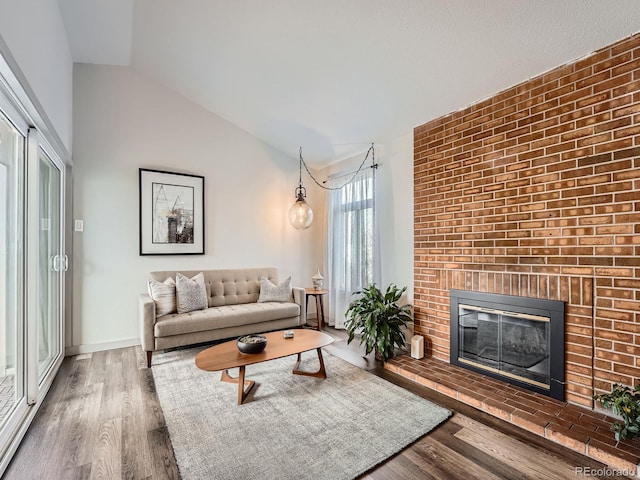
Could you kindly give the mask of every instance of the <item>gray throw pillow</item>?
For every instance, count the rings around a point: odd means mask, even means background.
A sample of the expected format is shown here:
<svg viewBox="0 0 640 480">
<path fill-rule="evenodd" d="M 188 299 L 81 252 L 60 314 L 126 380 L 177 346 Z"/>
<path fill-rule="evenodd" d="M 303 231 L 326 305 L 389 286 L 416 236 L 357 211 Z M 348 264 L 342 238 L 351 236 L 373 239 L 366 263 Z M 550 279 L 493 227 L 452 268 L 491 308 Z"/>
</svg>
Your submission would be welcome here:
<svg viewBox="0 0 640 480">
<path fill-rule="evenodd" d="M 260 282 L 260 292 L 258 302 L 292 302 L 292 297 L 291 276 L 278 285 L 273 284 L 270 280 L 264 277 L 261 277 Z"/>
<path fill-rule="evenodd" d="M 180 273 L 176 273 L 176 301 L 178 313 L 186 313 L 191 311 L 200 310 L 207 308 L 207 296 L 203 273 L 201 272 L 190 279 Z"/>
</svg>

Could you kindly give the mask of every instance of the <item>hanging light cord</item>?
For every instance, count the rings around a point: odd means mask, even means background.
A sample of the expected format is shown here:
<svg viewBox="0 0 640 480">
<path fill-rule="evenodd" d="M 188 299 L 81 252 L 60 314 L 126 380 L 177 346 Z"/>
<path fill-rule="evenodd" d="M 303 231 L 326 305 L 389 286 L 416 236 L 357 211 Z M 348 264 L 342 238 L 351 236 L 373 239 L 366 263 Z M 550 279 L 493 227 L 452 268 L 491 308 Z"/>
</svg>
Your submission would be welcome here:
<svg viewBox="0 0 640 480">
<path fill-rule="evenodd" d="M 299 180 L 298 187 L 302 187 L 302 163 L 304 162 L 302 158 L 301 150 L 301 146 L 300 149 L 300 153 L 299 172 Z M 305 167 L 306 169 L 306 164 Z"/>
<path fill-rule="evenodd" d="M 326 190 L 339 190 L 353 181 L 363 168 L 370 154 L 372 155 L 372 163 L 371 168 L 375 169 L 379 166 L 375 162 L 375 150 L 373 142 L 367 151 L 365 156 L 362 162 L 356 172 L 345 182 L 341 186 L 337 187 L 328 187 L 321 184 L 313 175 L 306 164 L 302 156 L 302 147 L 299 147 L 300 169 L 300 175 L 299 184 L 302 185 L 301 174 L 301 166 L 304 165 L 306 171 L 311 178 L 315 183 L 319 187 Z"/>
</svg>

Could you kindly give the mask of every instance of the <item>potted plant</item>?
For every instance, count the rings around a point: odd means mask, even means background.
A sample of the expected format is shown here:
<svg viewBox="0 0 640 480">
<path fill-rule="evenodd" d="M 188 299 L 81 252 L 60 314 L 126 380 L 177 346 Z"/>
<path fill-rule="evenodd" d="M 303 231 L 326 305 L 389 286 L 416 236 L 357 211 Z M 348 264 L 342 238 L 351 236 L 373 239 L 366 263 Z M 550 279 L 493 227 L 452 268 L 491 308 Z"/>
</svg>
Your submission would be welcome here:
<svg viewBox="0 0 640 480">
<path fill-rule="evenodd" d="M 616 441 L 631 439 L 640 435 L 640 383 L 633 388 L 625 385 L 615 384 L 611 392 L 606 394 L 600 394 L 594 395 L 594 399 L 601 402 L 605 408 L 611 408 L 615 414 L 621 416 L 623 423 L 614 423 L 611 428 L 614 429 Z"/>
<path fill-rule="evenodd" d="M 360 344 L 364 344 L 367 355 L 375 350 L 377 358 L 385 361 L 393 355 L 395 347 L 403 347 L 406 341 L 403 329 L 411 319 L 411 305 L 400 306 L 398 302 L 402 295 L 406 291 L 406 287 L 400 289 L 393 284 L 389 285 L 384 294 L 376 285 L 372 284 L 361 292 L 354 293 L 363 296 L 351 302 L 345 314 L 347 318 L 345 325 L 348 332 L 347 344 L 352 341 L 357 333 L 361 335 Z"/>
</svg>

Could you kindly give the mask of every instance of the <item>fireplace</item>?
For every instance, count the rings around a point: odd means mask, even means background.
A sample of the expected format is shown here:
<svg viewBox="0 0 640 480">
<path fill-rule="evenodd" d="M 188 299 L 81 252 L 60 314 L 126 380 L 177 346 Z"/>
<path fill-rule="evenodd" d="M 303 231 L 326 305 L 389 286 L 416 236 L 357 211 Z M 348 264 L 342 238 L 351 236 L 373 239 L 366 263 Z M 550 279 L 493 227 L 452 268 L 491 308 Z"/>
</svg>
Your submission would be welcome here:
<svg viewBox="0 0 640 480">
<path fill-rule="evenodd" d="M 478 372 L 497 378 L 518 386 L 564 401 L 564 302 L 551 300 L 457 290 L 451 289 L 450 293 L 451 323 L 451 363 Z"/>
</svg>

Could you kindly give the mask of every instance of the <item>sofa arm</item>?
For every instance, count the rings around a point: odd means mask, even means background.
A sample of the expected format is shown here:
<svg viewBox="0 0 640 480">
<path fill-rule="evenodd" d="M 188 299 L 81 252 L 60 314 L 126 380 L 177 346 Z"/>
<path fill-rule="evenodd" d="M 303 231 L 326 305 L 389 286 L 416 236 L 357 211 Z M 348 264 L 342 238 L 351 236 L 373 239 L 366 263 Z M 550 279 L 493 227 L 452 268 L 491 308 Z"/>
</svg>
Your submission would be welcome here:
<svg viewBox="0 0 640 480">
<path fill-rule="evenodd" d="M 305 289 L 300 287 L 293 287 L 293 292 L 294 302 L 300 306 L 300 314 L 299 325 L 306 325 L 307 316 L 306 307 L 306 296 Z"/>
<path fill-rule="evenodd" d="M 155 338 L 154 334 L 155 316 L 155 303 L 148 294 L 139 294 L 139 310 L 140 330 L 140 334 L 142 349 L 148 352 L 155 351 Z"/>
</svg>

